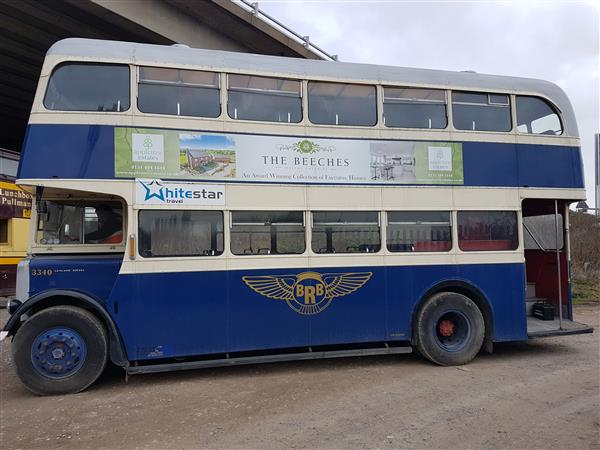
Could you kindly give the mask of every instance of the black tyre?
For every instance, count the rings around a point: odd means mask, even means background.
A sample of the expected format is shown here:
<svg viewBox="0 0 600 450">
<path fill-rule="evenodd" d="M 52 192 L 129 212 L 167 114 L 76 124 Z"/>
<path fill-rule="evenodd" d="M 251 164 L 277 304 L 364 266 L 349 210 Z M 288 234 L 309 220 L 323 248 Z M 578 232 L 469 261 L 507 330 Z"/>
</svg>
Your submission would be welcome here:
<svg viewBox="0 0 600 450">
<path fill-rule="evenodd" d="M 82 391 L 94 382 L 102 372 L 107 362 L 107 333 L 102 323 L 91 313 L 81 308 L 70 306 L 56 306 L 38 312 L 25 322 L 16 333 L 13 345 L 13 356 L 18 376 L 27 388 L 38 395 L 51 395 L 75 393 Z"/>
<path fill-rule="evenodd" d="M 445 366 L 460 365 L 470 362 L 479 352 L 483 342 L 485 331 L 485 325 L 482 314 L 474 302 L 464 295 L 449 292 L 435 294 L 422 305 L 417 314 L 414 327 L 417 349 L 424 357 L 437 364 Z"/>
</svg>

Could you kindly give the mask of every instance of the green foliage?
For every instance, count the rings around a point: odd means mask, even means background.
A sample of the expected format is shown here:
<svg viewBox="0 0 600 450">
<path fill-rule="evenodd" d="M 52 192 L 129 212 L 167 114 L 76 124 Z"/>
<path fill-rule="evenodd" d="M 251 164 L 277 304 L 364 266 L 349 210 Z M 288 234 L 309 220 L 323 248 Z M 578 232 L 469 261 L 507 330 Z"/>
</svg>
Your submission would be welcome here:
<svg viewBox="0 0 600 450">
<path fill-rule="evenodd" d="M 574 304 L 581 303 L 600 302 L 600 218 L 594 216 L 586 213 L 580 213 L 571 211 L 569 216 L 570 222 L 571 264 L 573 285 L 572 286 L 572 296 Z"/>
<path fill-rule="evenodd" d="M 585 213 L 580 213 L 571 211 L 569 216 L 570 224 L 570 232 L 571 252 L 572 268 L 574 277 L 585 280 L 589 279 L 600 280 L 600 219 L 592 215 Z"/>
<path fill-rule="evenodd" d="M 581 304 L 600 303 L 600 281 L 585 280 L 577 279 L 572 279 L 572 298 L 573 304 Z"/>
</svg>

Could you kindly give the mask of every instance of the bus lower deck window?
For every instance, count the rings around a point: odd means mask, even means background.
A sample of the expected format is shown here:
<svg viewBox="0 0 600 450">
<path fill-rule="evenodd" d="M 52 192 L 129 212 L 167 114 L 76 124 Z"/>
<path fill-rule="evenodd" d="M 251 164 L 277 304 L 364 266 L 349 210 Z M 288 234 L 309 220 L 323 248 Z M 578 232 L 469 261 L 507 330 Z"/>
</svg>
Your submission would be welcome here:
<svg viewBox="0 0 600 450">
<path fill-rule="evenodd" d="M 435 89 L 384 87 L 384 123 L 386 127 L 414 128 L 433 129 L 443 129 L 447 127 L 447 115 L 445 90 Z"/>
<path fill-rule="evenodd" d="M 458 221 L 458 238 L 459 248 L 464 251 L 485 251 L 514 250 L 518 248 L 517 212 L 513 211 L 460 211 L 457 213 Z"/>
<path fill-rule="evenodd" d="M 238 211 L 232 212 L 231 227 L 231 252 L 236 255 L 302 254 L 305 250 L 305 230 L 303 216 L 303 212 L 299 211 Z"/>
<path fill-rule="evenodd" d="M 117 201 L 103 201 L 97 200 L 91 201 L 69 200 L 46 200 L 44 204 L 43 212 L 38 212 L 37 242 L 43 245 L 88 244 L 121 244 L 123 240 L 123 212 L 121 203 Z"/>
<path fill-rule="evenodd" d="M 245 75 L 236 75 L 230 74 L 228 78 L 228 116 L 235 119 L 276 122 L 299 123 L 302 119 L 301 81 L 295 80 Z"/>
<path fill-rule="evenodd" d="M 130 106 L 130 71 L 128 66 L 115 64 L 73 63 L 63 63 L 55 68 L 50 78 L 44 100 L 44 107 L 50 110 L 69 111 L 88 111 L 119 112 L 128 110 Z"/>
<path fill-rule="evenodd" d="M 391 252 L 448 252 L 452 249 L 451 215 L 449 211 L 391 211 L 387 213 L 388 222 L 387 227 L 387 249 Z"/>
<path fill-rule="evenodd" d="M 380 251 L 381 245 L 379 218 L 379 213 L 375 211 L 322 211 L 312 213 L 312 251 L 316 253 L 374 253 Z"/>
<path fill-rule="evenodd" d="M 454 127 L 459 130 L 509 132 L 512 128 L 510 102 L 509 95 L 503 94 L 494 94 L 456 91 L 452 93 L 452 101 L 453 123 Z"/>
<path fill-rule="evenodd" d="M 171 115 L 216 118 L 221 114 L 219 79 L 219 74 L 211 72 L 153 67 L 139 67 L 138 98 L 138 109 L 145 113 L 153 113 Z"/>
<path fill-rule="evenodd" d="M 208 256 L 219 255 L 223 253 L 223 213 L 219 211 L 175 210 L 171 211 L 151 210 L 141 210 L 139 214 L 139 253 L 143 258 L 162 257 Z"/>
</svg>

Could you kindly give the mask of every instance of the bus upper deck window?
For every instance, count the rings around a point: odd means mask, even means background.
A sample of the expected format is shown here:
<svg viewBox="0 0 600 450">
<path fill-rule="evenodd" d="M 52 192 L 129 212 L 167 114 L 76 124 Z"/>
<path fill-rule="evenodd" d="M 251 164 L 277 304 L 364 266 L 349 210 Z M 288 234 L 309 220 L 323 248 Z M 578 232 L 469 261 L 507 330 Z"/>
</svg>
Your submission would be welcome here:
<svg viewBox="0 0 600 450">
<path fill-rule="evenodd" d="M 452 92 L 452 100 L 453 122 L 455 128 L 459 130 L 508 132 L 512 129 L 510 105 L 509 95 L 503 94 L 476 93 L 474 92 Z"/>
<path fill-rule="evenodd" d="M 145 113 L 151 113 L 184 116 L 217 118 L 221 113 L 219 79 L 219 74 L 211 72 L 151 67 L 139 67 L 138 98 L 138 109 Z"/>
<path fill-rule="evenodd" d="M 130 98 L 129 67 L 125 65 L 111 64 L 77 63 L 63 63 L 55 68 L 50 78 L 44 100 L 44 105 L 48 110 L 71 111 L 93 111 L 116 112 L 129 110 Z"/>
<path fill-rule="evenodd" d="M 516 96 L 517 130 L 522 133 L 536 134 L 557 135 L 562 134 L 562 128 L 559 116 L 557 112 L 548 102 L 541 98 L 529 96 Z"/>
<path fill-rule="evenodd" d="M 308 98 L 309 118 L 311 122 L 317 124 L 363 126 L 374 126 L 377 122 L 376 91 L 375 86 L 311 81 L 308 84 Z"/>
<path fill-rule="evenodd" d="M 384 87 L 384 123 L 386 127 L 416 128 L 433 129 L 444 129 L 447 125 L 447 115 L 445 90 L 435 89 Z"/>
<path fill-rule="evenodd" d="M 284 79 L 256 76 L 239 75 L 230 74 L 228 78 L 228 114 L 231 118 L 236 119 L 276 122 L 299 123 L 302 119 L 301 81 Z"/>
</svg>

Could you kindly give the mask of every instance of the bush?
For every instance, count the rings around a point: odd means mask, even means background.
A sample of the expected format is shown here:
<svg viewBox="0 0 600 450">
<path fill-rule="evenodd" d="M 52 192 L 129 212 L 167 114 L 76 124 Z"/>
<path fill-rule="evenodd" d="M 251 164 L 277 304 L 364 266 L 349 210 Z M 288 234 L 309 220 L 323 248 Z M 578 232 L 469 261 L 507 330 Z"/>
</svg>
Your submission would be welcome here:
<svg viewBox="0 0 600 450">
<path fill-rule="evenodd" d="M 571 211 L 569 216 L 570 222 L 571 259 L 572 287 L 573 303 L 586 303 L 592 301 L 600 301 L 600 218 L 584 213 L 580 213 Z"/>
<path fill-rule="evenodd" d="M 584 213 L 580 213 L 571 211 L 569 216 L 570 224 L 571 259 L 572 263 L 571 267 L 573 277 L 598 283 L 600 283 L 600 218 Z"/>
</svg>

